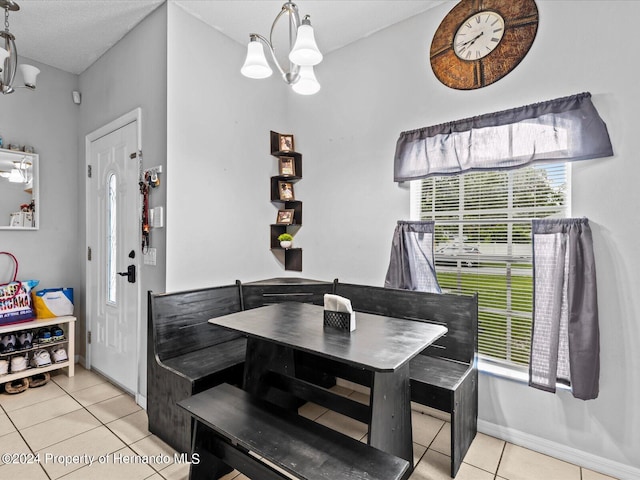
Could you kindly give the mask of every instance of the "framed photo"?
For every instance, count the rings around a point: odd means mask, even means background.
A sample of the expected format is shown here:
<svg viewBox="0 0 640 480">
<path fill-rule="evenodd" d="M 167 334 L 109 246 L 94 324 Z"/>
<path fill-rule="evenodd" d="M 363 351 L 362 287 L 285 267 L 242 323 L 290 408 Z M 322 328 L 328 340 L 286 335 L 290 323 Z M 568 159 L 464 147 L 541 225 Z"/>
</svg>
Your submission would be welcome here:
<svg viewBox="0 0 640 480">
<path fill-rule="evenodd" d="M 294 157 L 279 157 L 279 176 L 296 176 L 295 169 L 295 161 Z"/>
<path fill-rule="evenodd" d="M 289 225 L 293 223 L 294 217 L 294 209 L 283 209 L 278 211 L 276 224 L 277 223 L 278 224 Z"/>
<path fill-rule="evenodd" d="M 295 151 L 294 144 L 294 137 L 293 135 L 283 134 L 279 134 L 279 150 L 285 152 Z"/>
<path fill-rule="evenodd" d="M 294 191 L 292 182 L 278 181 L 278 188 L 279 196 L 280 200 L 284 201 L 288 201 L 295 200 Z"/>
</svg>

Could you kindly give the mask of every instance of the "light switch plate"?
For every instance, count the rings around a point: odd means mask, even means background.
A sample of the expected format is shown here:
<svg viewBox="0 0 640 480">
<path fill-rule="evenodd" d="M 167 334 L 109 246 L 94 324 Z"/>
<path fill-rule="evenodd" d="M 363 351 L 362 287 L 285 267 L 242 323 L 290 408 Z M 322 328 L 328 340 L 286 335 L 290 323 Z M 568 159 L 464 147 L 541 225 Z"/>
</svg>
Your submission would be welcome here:
<svg viewBox="0 0 640 480">
<path fill-rule="evenodd" d="M 147 252 L 143 255 L 145 265 L 155 266 L 156 264 L 156 248 L 148 248 Z"/>
</svg>

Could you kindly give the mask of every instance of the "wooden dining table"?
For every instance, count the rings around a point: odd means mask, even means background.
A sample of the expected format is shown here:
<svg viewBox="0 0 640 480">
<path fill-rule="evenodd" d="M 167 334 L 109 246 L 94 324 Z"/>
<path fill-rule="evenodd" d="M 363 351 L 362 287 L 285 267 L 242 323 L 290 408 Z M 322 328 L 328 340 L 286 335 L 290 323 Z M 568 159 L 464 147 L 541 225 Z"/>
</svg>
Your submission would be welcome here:
<svg viewBox="0 0 640 480">
<path fill-rule="evenodd" d="M 304 399 L 313 401 L 313 392 L 324 398 L 331 393 L 296 378 L 296 350 L 326 360 L 365 370 L 371 373 L 370 400 L 366 415 L 361 416 L 368 424 L 368 444 L 413 463 L 410 392 L 409 360 L 447 332 L 446 327 L 434 324 L 360 312 L 356 312 L 356 329 L 352 331 L 323 326 L 323 307 L 307 303 L 285 302 L 239 312 L 208 320 L 213 324 L 247 335 L 247 347 L 243 388 L 252 395 L 267 398 L 271 389 L 270 379 L 275 374 L 287 379 L 286 384 L 303 393 Z"/>
</svg>

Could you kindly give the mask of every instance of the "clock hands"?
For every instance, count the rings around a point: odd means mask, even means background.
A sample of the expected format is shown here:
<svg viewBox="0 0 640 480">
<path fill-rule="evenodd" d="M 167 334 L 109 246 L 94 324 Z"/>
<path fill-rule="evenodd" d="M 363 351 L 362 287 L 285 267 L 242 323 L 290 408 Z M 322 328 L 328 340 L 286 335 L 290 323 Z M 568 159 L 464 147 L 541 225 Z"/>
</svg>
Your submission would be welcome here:
<svg viewBox="0 0 640 480">
<path fill-rule="evenodd" d="M 457 46 L 461 47 L 468 45 L 471 45 L 479 38 L 484 34 L 484 31 L 481 32 L 481 33 L 477 35 L 472 39 L 462 43 Z"/>
</svg>

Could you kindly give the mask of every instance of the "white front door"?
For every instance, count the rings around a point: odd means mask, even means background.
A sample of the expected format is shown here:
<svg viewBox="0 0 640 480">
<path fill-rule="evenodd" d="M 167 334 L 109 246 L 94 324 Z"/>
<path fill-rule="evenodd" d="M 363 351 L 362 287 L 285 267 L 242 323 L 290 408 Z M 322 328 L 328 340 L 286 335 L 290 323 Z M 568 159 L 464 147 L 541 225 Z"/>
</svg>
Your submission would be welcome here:
<svg viewBox="0 0 640 480">
<path fill-rule="evenodd" d="M 140 167 L 138 153 L 137 122 L 135 121 L 90 142 L 88 152 L 91 175 L 88 179 L 88 203 L 87 207 L 88 243 L 91 258 L 87 264 L 89 290 L 87 300 L 89 317 L 87 324 L 90 335 L 88 357 L 90 366 L 132 393 L 137 393 L 139 312 L 140 306 L 138 274 L 141 254 L 140 233 L 140 192 L 138 183 Z"/>
</svg>

